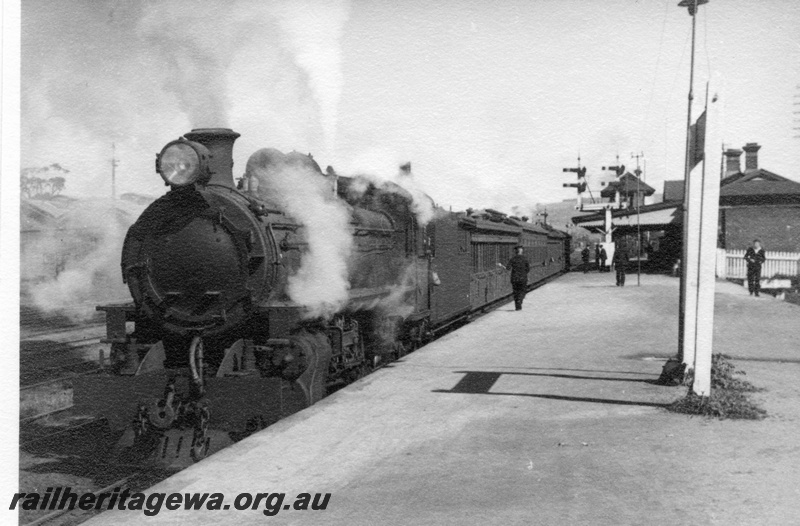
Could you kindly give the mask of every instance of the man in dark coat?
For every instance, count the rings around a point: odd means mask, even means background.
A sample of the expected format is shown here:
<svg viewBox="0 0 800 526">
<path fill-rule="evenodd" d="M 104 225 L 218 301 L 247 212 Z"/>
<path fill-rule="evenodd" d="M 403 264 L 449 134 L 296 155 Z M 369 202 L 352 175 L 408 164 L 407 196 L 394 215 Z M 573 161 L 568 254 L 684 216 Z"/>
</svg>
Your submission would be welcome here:
<svg viewBox="0 0 800 526">
<path fill-rule="evenodd" d="M 629 262 L 629 258 L 626 247 L 620 246 L 615 251 L 612 261 L 616 271 L 616 286 L 624 286 L 625 282 L 625 274 L 627 266 Z"/>
<path fill-rule="evenodd" d="M 595 264 L 596 266 L 598 271 L 601 271 L 600 261 L 601 247 L 599 243 L 595 245 Z"/>
<path fill-rule="evenodd" d="M 516 253 L 509 261 L 505 268 L 511 272 L 510 278 L 514 296 L 515 308 L 518 311 L 522 309 L 522 304 L 526 294 L 528 274 L 530 270 L 530 265 L 527 259 L 522 255 L 523 251 L 522 245 L 515 248 Z"/>
<path fill-rule="evenodd" d="M 752 246 L 747 249 L 744 258 L 747 263 L 747 274 L 748 286 L 750 295 L 754 295 L 759 298 L 760 286 L 761 268 L 766 258 L 765 253 L 758 239 L 755 239 Z"/>
<path fill-rule="evenodd" d="M 588 273 L 589 268 L 589 264 L 590 252 L 588 245 L 583 247 L 583 249 L 581 253 L 583 268 L 584 273 Z"/>
<path fill-rule="evenodd" d="M 601 244 L 600 246 L 600 250 L 599 257 L 600 265 L 599 269 L 602 273 L 603 272 L 607 270 L 606 267 L 607 253 L 605 249 Z"/>
</svg>

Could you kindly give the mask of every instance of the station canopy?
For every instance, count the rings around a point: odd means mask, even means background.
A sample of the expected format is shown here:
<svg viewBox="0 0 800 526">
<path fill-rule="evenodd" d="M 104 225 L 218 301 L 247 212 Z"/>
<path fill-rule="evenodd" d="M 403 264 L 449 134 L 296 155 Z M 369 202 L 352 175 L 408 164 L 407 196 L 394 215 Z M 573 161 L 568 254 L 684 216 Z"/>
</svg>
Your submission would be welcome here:
<svg viewBox="0 0 800 526">
<path fill-rule="evenodd" d="M 639 208 L 638 215 L 636 208 L 628 209 L 612 210 L 612 226 L 618 230 L 625 231 L 636 230 L 640 224 L 642 230 L 664 230 L 680 226 L 682 222 L 682 209 L 679 203 L 671 202 L 643 206 Z M 594 214 L 573 217 L 572 221 L 575 225 L 592 230 L 604 228 L 605 210 Z"/>
</svg>

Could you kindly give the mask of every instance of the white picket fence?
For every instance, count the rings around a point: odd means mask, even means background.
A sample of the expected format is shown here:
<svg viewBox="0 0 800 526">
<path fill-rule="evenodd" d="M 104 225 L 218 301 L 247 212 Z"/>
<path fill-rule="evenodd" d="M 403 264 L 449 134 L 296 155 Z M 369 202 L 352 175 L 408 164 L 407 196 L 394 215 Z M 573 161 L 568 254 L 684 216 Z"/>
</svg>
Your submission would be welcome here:
<svg viewBox="0 0 800 526">
<path fill-rule="evenodd" d="M 766 260 L 762 266 L 761 279 L 771 279 L 777 275 L 784 276 L 800 276 L 800 253 L 793 252 L 765 251 Z M 717 249 L 716 271 L 718 278 L 747 279 L 747 266 L 744 258 L 745 250 L 733 250 Z"/>
</svg>

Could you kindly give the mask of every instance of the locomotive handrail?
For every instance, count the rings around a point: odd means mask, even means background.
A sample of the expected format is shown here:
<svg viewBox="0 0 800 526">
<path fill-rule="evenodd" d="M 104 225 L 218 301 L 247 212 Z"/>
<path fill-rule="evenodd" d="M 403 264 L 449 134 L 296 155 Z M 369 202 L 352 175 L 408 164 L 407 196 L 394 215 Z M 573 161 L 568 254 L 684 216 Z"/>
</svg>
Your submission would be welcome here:
<svg viewBox="0 0 800 526">
<path fill-rule="evenodd" d="M 354 235 L 360 235 L 381 234 L 386 236 L 390 236 L 393 234 L 402 232 L 401 230 L 387 229 L 382 228 L 366 227 L 359 227 L 354 230 Z"/>
<path fill-rule="evenodd" d="M 275 209 L 268 208 L 256 198 L 248 195 L 235 188 L 229 186 L 216 183 L 208 183 L 206 187 L 216 187 L 223 188 L 240 196 L 248 202 L 251 206 L 251 210 L 258 215 L 259 212 L 263 212 L 263 215 L 271 213 L 274 214 L 283 214 L 283 211 Z"/>
</svg>

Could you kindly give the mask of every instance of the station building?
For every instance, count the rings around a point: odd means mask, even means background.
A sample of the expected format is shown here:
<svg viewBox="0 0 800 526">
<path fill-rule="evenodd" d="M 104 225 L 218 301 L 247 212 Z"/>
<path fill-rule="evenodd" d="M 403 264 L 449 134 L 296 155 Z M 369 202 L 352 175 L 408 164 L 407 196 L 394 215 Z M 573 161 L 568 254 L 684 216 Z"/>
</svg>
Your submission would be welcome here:
<svg viewBox="0 0 800 526">
<path fill-rule="evenodd" d="M 800 252 L 800 183 L 759 167 L 758 152 L 761 146 L 755 143 L 748 143 L 741 149 L 729 149 L 724 152 L 725 161 L 721 171 L 720 208 L 718 231 L 718 247 L 727 251 L 743 251 L 758 237 L 766 250 L 791 254 Z M 638 182 L 639 193 L 636 193 L 637 183 L 635 175 L 628 173 L 621 177 L 612 190 L 621 196 L 615 200 L 610 198 L 611 190 L 605 191 L 605 206 L 610 207 L 614 239 L 638 237 L 638 232 L 642 233 L 644 246 L 649 246 L 665 266 L 669 266 L 680 257 L 681 250 L 684 180 L 665 181 L 662 203 L 644 205 L 643 183 Z M 573 224 L 595 231 L 603 231 L 605 227 L 605 209 L 592 214 L 572 217 Z M 634 256 L 638 252 L 635 242 L 627 243 Z M 740 158 L 745 152 L 745 167 L 741 169 Z"/>
</svg>

